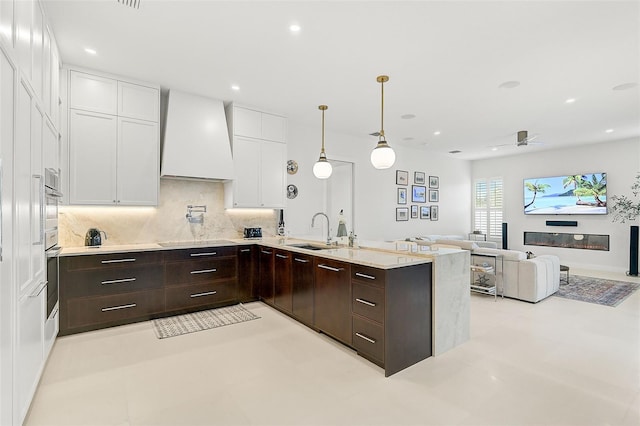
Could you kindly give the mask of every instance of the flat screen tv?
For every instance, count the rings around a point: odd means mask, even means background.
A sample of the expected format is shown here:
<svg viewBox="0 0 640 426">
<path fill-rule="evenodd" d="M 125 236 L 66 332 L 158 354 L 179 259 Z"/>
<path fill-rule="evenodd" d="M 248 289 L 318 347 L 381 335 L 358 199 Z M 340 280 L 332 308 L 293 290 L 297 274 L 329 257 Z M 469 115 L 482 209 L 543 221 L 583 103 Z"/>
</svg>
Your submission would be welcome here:
<svg viewBox="0 0 640 426">
<path fill-rule="evenodd" d="M 582 174 L 524 179 L 524 214 L 529 215 L 590 215 L 607 214 L 606 191 L 607 184 L 606 179 L 606 173 L 589 173 Z"/>
</svg>

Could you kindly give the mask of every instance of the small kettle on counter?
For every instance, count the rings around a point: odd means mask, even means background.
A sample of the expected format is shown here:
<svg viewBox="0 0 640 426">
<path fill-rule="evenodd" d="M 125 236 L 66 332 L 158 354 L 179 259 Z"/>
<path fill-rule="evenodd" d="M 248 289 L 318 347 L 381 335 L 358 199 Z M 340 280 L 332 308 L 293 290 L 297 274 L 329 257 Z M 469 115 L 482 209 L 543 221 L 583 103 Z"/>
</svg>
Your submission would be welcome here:
<svg viewBox="0 0 640 426">
<path fill-rule="evenodd" d="M 104 238 L 106 241 L 107 237 L 107 233 L 96 228 L 90 228 L 87 232 L 85 238 L 85 246 L 101 246 L 102 242 L 101 234 L 104 234 Z"/>
</svg>

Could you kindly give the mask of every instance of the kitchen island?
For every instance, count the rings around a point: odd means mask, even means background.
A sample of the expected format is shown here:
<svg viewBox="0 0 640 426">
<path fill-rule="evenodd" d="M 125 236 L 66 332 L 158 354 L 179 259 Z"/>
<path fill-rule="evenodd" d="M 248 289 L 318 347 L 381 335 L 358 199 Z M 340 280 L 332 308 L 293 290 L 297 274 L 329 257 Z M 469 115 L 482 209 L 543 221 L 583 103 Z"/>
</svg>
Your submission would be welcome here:
<svg viewBox="0 0 640 426">
<path fill-rule="evenodd" d="M 65 248 L 61 256 L 61 335 L 246 301 L 259 299 L 310 327 L 326 334 L 354 349 L 361 355 L 385 369 L 385 374 L 389 375 L 432 355 L 434 349 L 442 346 L 435 332 L 448 327 L 432 324 L 433 313 L 439 312 L 432 302 L 434 294 L 432 279 L 435 275 L 432 261 L 445 257 L 376 248 L 351 249 L 343 247 L 324 248 L 316 250 L 294 246 L 306 242 L 292 239 L 266 238 L 259 241 L 223 240 L 206 242 L 147 244 L 142 245 Z M 130 275 L 127 271 L 133 267 L 140 276 Z M 461 334 L 456 331 L 442 335 Z"/>
</svg>

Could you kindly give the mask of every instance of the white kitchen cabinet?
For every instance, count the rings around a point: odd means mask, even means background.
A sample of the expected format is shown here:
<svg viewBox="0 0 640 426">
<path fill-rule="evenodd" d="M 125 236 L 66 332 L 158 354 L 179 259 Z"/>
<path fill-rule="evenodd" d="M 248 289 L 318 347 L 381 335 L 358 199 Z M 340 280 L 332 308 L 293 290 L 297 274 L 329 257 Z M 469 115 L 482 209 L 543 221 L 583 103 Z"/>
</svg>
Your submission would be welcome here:
<svg viewBox="0 0 640 426">
<path fill-rule="evenodd" d="M 60 155 L 60 146 L 58 133 L 54 125 L 50 120 L 46 120 L 43 130 L 42 142 L 43 148 L 43 169 L 49 169 L 53 172 L 57 173 L 59 169 Z"/>
<path fill-rule="evenodd" d="M 45 199 L 43 157 L 43 113 L 34 101 L 31 105 L 31 133 L 30 137 L 31 153 L 31 176 L 32 180 L 30 209 L 31 221 L 31 273 L 34 279 L 38 284 L 45 281 L 46 277 L 45 250 L 45 229 L 44 207 Z"/>
<path fill-rule="evenodd" d="M 246 137 L 279 142 L 286 142 L 286 118 L 273 114 L 263 112 L 248 108 L 237 106 L 232 106 L 232 133 L 237 136 Z"/>
<path fill-rule="evenodd" d="M 52 39 L 51 48 L 51 73 L 50 78 L 51 82 L 50 117 L 57 129 L 60 129 L 60 65 L 59 52 L 57 46 Z"/>
<path fill-rule="evenodd" d="M 34 5 L 34 0 L 18 0 L 14 2 L 15 48 L 17 52 L 18 65 L 23 74 L 30 79 L 32 74 L 31 53 L 31 28 Z"/>
<path fill-rule="evenodd" d="M 118 122 L 117 155 L 117 204 L 122 205 L 157 205 L 159 185 L 159 150 L 158 139 L 159 130 L 158 123 L 119 117 Z"/>
<path fill-rule="evenodd" d="M 69 128 L 68 133 L 69 203 L 76 205 L 123 205 L 152 206 L 158 204 L 159 169 L 159 88 L 117 79 L 111 76 L 69 69 Z M 52 70 L 56 68 L 54 55 Z"/>
<path fill-rule="evenodd" d="M 150 121 L 157 122 L 159 115 L 159 90 L 155 88 L 119 81 L 117 82 L 118 92 L 118 116 Z"/>
<path fill-rule="evenodd" d="M 118 108 L 117 101 L 118 89 L 118 84 L 117 80 L 87 73 L 71 70 L 70 73 L 69 96 L 69 108 L 76 109 L 113 115 L 117 115 Z"/>
<path fill-rule="evenodd" d="M 235 105 L 228 105 L 227 110 L 227 118 L 232 138 L 232 146 L 235 177 L 233 181 L 225 183 L 225 208 L 285 208 L 286 178 L 286 118 L 281 116 Z"/>
<path fill-rule="evenodd" d="M 286 144 L 246 138 L 235 137 L 233 147 L 233 159 L 236 176 L 234 180 L 226 183 L 225 203 L 227 208 L 284 208 L 286 156 Z"/>
<path fill-rule="evenodd" d="M 69 110 L 69 157 L 71 166 L 69 171 L 70 189 L 69 199 L 71 204 L 102 205 L 116 203 L 116 157 L 117 135 L 117 116 L 74 110 Z"/>
<path fill-rule="evenodd" d="M 52 86 L 51 67 L 52 62 L 51 47 L 52 34 L 49 27 L 45 26 L 43 30 L 42 68 L 43 69 L 42 86 L 42 93 L 41 97 L 44 110 L 47 115 L 51 118 L 51 90 Z"/>
<path fill-rule="evenodd" d="M 31 56 L 32 68 L 31 83 L 36 96 L 37 97 L 42 98 L 43 73 L 43 42 L 44 20 L 43 14 L 39 2 L 35 2 L 33 6 L 32 33 L 32 41 Z"/>
</svg>

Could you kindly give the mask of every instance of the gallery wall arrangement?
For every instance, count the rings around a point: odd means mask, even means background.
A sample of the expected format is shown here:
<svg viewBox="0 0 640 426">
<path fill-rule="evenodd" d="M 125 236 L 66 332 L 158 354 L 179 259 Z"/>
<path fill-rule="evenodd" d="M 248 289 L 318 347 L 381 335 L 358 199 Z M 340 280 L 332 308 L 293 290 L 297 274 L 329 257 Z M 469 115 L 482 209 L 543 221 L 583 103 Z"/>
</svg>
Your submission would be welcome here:
<svg viewBox="0 0 640 426">
<path fill-rule="evenodd" d="M 426 179 L 426 172 L 416 171 L 413 174 L 413 183 L 411 184 L 410 203 L 439 203 L 439 176 L 428 176 L 428 183 Z M 409 219 L 421 219 L 437 221 L 439 217 L 438 205 L 431 205 L 423 206 L 415 204 L 409 206 L 396 208 L 396 221 L 409 221 Z M 399 187 L 397 189 L 397 205 L 407 205 L 409 201 L 408 188 L 409 190 L 409 171 L 401 170 L 396 170 L 396 183 Z"/>
</svg>

